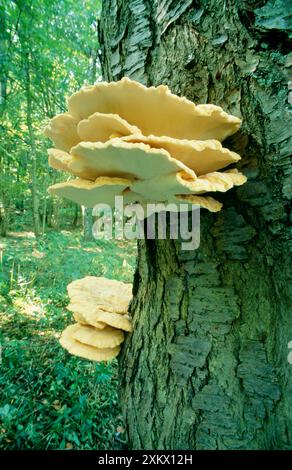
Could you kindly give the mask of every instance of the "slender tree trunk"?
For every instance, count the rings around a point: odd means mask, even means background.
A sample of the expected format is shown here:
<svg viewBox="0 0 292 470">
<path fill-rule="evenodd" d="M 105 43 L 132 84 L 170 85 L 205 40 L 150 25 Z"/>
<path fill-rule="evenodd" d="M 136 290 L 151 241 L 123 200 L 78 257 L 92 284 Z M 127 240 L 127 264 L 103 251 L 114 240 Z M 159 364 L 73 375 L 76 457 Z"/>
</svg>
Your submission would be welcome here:
<svg viewBox="0 0 292 470">
<path fill-rule="evenodd" d="M 8 158 L 5 151 L 6 150 L 0 147 L 0 236 L 6 236 L 8 228 L 7 205 L 7 188 L 6 188 L 4 183 L 5 179 L 5 171 L 4 158 Z"/>
<path fill-rule="evenodd" d="M 6 31 L 5 10 L 1 8 L 0 11 L 0 117 L 2 116 L 4 111 L 6 102 L 7 94 L 7 72 L 6 68 L 7 58 L 7 44 Z M 0 236 L 6 236 L 7 230 L 7 212 L 5 207 L 3 189 L 0 193 Z M 4 160 L 5 156 L 4 153 L 2 159 L 0 156 L 0 172 L 3 173 L 4 171 Z"/>
<path fill-rule="evenodd" d="M 56 200 L 52 200 L 52 214 L 50 219 L 50 223 L 53 228 L 57 231 L 61 230 L 60 229 L 60 216 L 59 211 L 60 213 L 61 202 L 59 198 L 54 199 Z"/>
<path fill-rule="evenodd" d="M 83 236 L 85 241 L 93 241 L 94 239 L 92 232 L 93 224 L 92 210 L 93 209 L 89 208 L 82 207 L 82 214 L 83 232 Z"/>
<path fill-rule="evenodd" d="M 48 198 L 47 202 L 46 219 L 46 223 L 47 227 L 52 227 L 52 222 L 53 210 L 53 206 L 52 199 L 50 198 Z"/>
<path fill-rule="evenodd" d="M 7 96 L 7 70 L 6 66 L 7 62 L 7 39 L 5 13 L 5 9 L 0 7 L 0 117 L 3 113 L 5 104 Z"/>
<path fill-rule="evenodd" d="M 93 222 L 92 209 L 88 208 L 82 207 L 82 212 L 83 232 L 83 236 L 85 241 L 94 241 L 93 233 L 92 232 L 93 226 Z M 97 75 L 97 65 L 98 49 L 91 49 L 90 56 L 88 66 L 88 76 L 91 82 L 94 83 L 96 79 Z"/>
<path fill-rule="evenodd" d="M 31 188 L 32 200 L 33 216 L 34 232 L 37 237 L 41 234 L 40 218 L 39 213 L 39 201 L 37 185 L 37 159 L 36 150 L 35 139 L 32 121 L 32 104 L 31 89 L 30 66 L 30 53 L 27 51 L 26 58 L 25 70 L 26 74 L 26 81 L 25 85 L 26 87 L 27 123 L 28 132 L 29 136 L 30 148 L 31 174 Z"/>
<path fill-rule="evenodd" d="M 42 223 L 42 235 L 46 234 L 45 233 L 46 228 L 47 212 L 47 186 L 45 183 L 44 188 L 45 190 L 43 196 L 43 206 Z"/>
<path fill-rule="evenodd" d="M 125 75 L 149 85 L 168 84 L 173 92 L 187 97 L 197 103 L 210 102 L 221 106 L 227 111 L 243 118 L 242 130 L 225 144 L 242 154 L 241 168 L 248 177 L 248 182 L 237 190 L 232 190 L 222 197 L 224 209 L 216 215 L 201 210 L 201 242 L 198 250 L 182 251 L 179 242 L 168 240 L 152 240 L 140 241 L 132 307 L 135 331 L 127 339 L 120 362 L 121 397 L 130 448 L 139 449 L 292 449 L 292 366 L 287 362 L 288 342 L 292 340 L 291 275 L 288 253 L 290 248 L 288 203 L 291 197 L 291 170 L 289 159 L 292 130 L 288 99 L 288 74 L 291 58 L 288 54 L 288 35 L 284 28 L 286 11 L 284 1 L 182 1 L 104 0 L 100 29 L 101 56 L 104 79 L 116 80 Z"/>
<path fill-rule="evenodd" d="M 8 227 L 6 210 L 4 205 L 0 200 L 0 236 L 4 237 L 7 235 L 7 231 Z"/>
<path fill-rule="evenodd" d="M 72 226 L 74 229 L 77 228 L 79 220 L 79 216 L 80 206 L 78 204 L 74 204 L 74 215 L 72 223 Z"/>
<path fill-rule="evenodd" d="M 83 228 L 83 232 L 84 240 L 87 241 L 93 241 L 94 239 L 92 231 L 93 225 L 93 223 L 92 208 L 87 208 L 83 206 L 82 207 L 82 212 Z"/>
</svg>

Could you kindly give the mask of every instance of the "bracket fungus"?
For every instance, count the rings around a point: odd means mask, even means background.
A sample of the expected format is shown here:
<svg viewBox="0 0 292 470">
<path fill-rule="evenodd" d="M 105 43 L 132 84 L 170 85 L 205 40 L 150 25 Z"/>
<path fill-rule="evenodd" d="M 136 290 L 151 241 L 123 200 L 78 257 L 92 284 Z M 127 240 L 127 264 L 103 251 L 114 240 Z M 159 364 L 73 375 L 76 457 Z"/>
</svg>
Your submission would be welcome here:
<svg viewBox="0 0 292 470">
<path fill-rule="evenodd" d="M 66 172 L 78 178 L 53 185 L 49 189 L 49 193 L 68 198 L 87 207 L 93 207 L 97 204 L 104 203 L 114 206 L 115 196 L 124 196 L 124 204 L 138 202 L 145 206 L 148 202 L 167 203 L 181 203 L 195 204 L 214 212 L 219 211 L 223 205 L 208 194 L 212 193 L 226 191 L 245 182 L 247 178 L 237 170 L 218 171 L 239 161 L 242 157 L 222 146 L 221 141 L 234 133 L 239 129 L 241 122 L 239 118 L 228 114 L 219 107 L 212 104 L 202 104 L 196 105 L 184 97 L 179 97 L 171 93 L 167 86 L 147 87 L 128 78 L 124 78 L 117 82 L 102 82 L 82 89 L 71 96 L 68 101 L 68 112 L 54 117 L 45 129 L 45 135 L 51 138 L 56 148 L 49 150 L 49 164 L 56 169 Z"/>
<path fill-rule="evenodd" d="M 72 312 L 76 323 L 67 327 L 61 334 L 60 343 L 70 353 L 74 355 L 96 361 L 107 361 L 115 358 L 119 353 L 121 345 L 124 340 L 124 332 L 128 332 L 132 331 L 132 325 L 130 317 L 127 313 L 132 294 L 132 285 L 118 281 L 108 279 L 101 277 L 88 276 L 72 282 L 67 287 L 70 303 L 66 308 Z"/>
<path fill-rule="evenodd" d="M 78 300 L 76 301 L 85 300 L 92 303 L 100 309 L 123 314 L 127 313 L 132 294 L 132 285 L 130 284 L 115 280 L 111 280 L 103 277 L 87 276 L 86 277 L 72 282 L 67 286 L 68 295 L 71 301 Z"/>
<path fill-rule="evenodd" d="M 121 347 L 117 346 L 112 348 L 98 348 L 94 346 L 81 342 L 74 338 L 74 335 L 81 329 L 79 323 L 68 326 L 62 333 L 60 340 L 60 344 L 71 354 L 87 359 L 95 361 L 106 361 L 114 359 L 119 353 Z"/>
<path fill-rule="evenodd" d="M 214 193 L 225 192 L 246 182 L 246 177 L 235 168 L 225 169 L 242 158 L 236 153 L 222 146 L 221 141 L 233 134 L 239 129 L 241 122 L 239 118 L 228 114 L 221 108 L 212 104 L 195 104 L 185 98 L 174 95 L 165 85 L 147 87 L 128 78 L 124 78 L 118 82 L 98 83 L 74 93 L 68 100 L 68 111 L 53 118 L 43 132 L 53 141 L 55 148 L 49 149 L 49 165 L 55 169 L 76 177 L 49 187 L 50 194 L 61 196 L 87 207 L 93 207 L 100 203 L 115 207 L 115 196 L 123 196 L 124 205 L 138 202 L 144 207 L 149 203 L 194 204 L 213 212 L 221 211 L 222 203 L 213 198 Z M 132 332 L 132 323 L 128 311 L 132 285 L 99 277 L 89 276 L 67 285 L 70 302 L 67 308 L 72 312 L 76 323 L 67 327 L 60 337 L 60 344 L 72 354 L 97 361 L 110 360 L 118 355 L 126 332 Z"/>
</svg>

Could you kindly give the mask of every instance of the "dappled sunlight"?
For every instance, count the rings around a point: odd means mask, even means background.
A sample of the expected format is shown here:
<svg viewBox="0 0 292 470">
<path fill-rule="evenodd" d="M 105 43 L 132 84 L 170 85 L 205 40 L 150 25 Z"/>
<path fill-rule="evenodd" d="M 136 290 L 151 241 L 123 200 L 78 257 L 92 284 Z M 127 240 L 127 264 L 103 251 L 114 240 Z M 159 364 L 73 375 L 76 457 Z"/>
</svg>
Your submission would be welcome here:
<svg viewBox="0 0 292 470">
<path fill-rule="evenodd" d="M 97 253 L 102 252 L 102 249 L 98 247 L 94 246 L 95 247 L 87 247 L 89 248 L 83 247 L 82 251 L 83 250 L 84 252 Z M 68 249 L 71 250 L 80 250 L 80 247 L 78 246 L 68 246 Z"/>
<path fill-rule="evenodd" d="M 23 314 L 38 319 L 45 314 L 44 306 L 40 304 L 37 304 L 31 301 L 26 301 L 26 299 L 19 297 L 14 300 L 13 301 L 13 305 Z"/>
<path fill-rule="evenodd" d="M 31 334 L 41 337 L 43 337 L 45 339 L 49 338 L 58 339 L 60 338 L 61 333 L 57 332 L 57 334 L 55 331 L 51 330 L 43 331 L 37 331 Z"/>
<path fill-rule="evenodd" d="M 101 3 L 91 0 L 78 2 L 53 0 L 48 2 L 3 1 L 0 8 L 1 63 L 0 106 L 1 110 L 0 142 L 0 371 L 0 449 L 102 449 L 120 447 L 115 440 L 116 429 L 121 423 L 117 392 L 116 364 L 97 368 L 95 364 L 73 357 L 66 353 L 59 343 L 60 333 L 70 321 L 71 314 L 67 310 L 68 297 L 66 287 L 71 281 L 89 275 L 102 275 L 131 281 L 134 269 L 135 255 L 132 262 L 123 252 L 129 250 L 118 246 L 113 242 L 85 242 L 82 232 L 84 223 L 80 207 L 49 197 L 47 187 L 57 179 L 49 169 L 45 154 L 51 144 L 42 132 L 54 112 L 62 112 L 68 94 L 83 85 L 90 85 L 99 71 L 97 24 Z M 129 263 L 123 267 L 124 257 Z"/>
<path fill-rule="evenodd" d="M 35 249 L 34 251 L 33 249 L 32 255 L 33 257 L 41 259 L 42 258 L 46 256 L 47 255 L 43 252 L 41 252 Z"/>
<path fill-rule="evenodd" d="M 98 248 L 93 247 L 95 248 L 84 248 L 83 250 L 86 252 L 102 252 L 102 249 L 97 247 Z"/>
<path fill-rule="evenodd" d="M 122 265 L 121 252 L 118 256 L 119 263 L 115 263 L 115 255 L 119 249 L 112 242 L 110 253 L 105 252 L 104 248 L 83 243 L 79 237 L 53 233 L 40 240 L 21 238 L 16 239 L 6 238 L 2 269 L 4 284 L 0 282 L 0 340 L 2 348 L 2 362 L 0 380 L 0 417 L 3 423 L 0 429 L 0 441 L 3 448 L 27 448 L 29 441 L 29 446 L 36 448 L 51 448 L 60 446 L 60 436 L 66 435 L 66 442 L 70 444 L 71 435 L 75 435 L 72 448 L 88 448 L 94 446 L 93 442 L 99 442 L 98 446 L 105 446 L 121 422 L 117 398 L 116 362 L 110 365 L 99 365 L 71 356 L 65 352 L 59 343 L 60 334 L 70 320 L 71 314 L 65 309 L 68 302 L 66 286 L 72 278 L 84 277 L 87 273 L 94 274 L 101 271 L 104 263 L 113 277 Z M 130 277 L 130 267 L 123 268 L 123 276 Z M 46 255 L 36 258 L 35 250 Z M 103 436 L 101 430 L 106 425 L 107 433 Z M 48 268 L 54 264 L 54 273 Z"/>
<path fill-rule="evenodd" d="M 9 233 L 8 231 L 7 237 L 14 238 L 22 238 L 35 239 L 35 235 L 33 232 L 29 231 L 22 231 L 18 232 L 14 231 L 10 231 Z"/>
</svg>

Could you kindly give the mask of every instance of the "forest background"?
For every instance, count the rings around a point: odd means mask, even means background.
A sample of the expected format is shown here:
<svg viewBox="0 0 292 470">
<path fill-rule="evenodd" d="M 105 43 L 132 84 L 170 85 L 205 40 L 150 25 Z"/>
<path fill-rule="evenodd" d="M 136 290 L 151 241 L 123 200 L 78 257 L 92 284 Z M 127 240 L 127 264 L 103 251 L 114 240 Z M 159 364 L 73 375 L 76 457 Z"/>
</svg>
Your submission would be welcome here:
<svg viewBox="0 0 292 470">
<path fill-rule="evenodd" d="M 47 150 L 52 144 L 42 133 L 49 119 L 66 110 L 66 98 L 82 86 L 100 80 L 99 51 L 97 28 L 101 5 L 99 0 L 0 0 L 0 338 L 1 350 L 0 373 L 0 449 L 107 449 L 123 447 L 123 430 L 117 396 L 116 363 L 106 366 L 93 364 L 68 355 L 58 343 L 59 334 L 71 320 L 66 308 L 68 301 L 66 286 L 71 280 L 90 275 L 102 275 L 131 282 L 135 263 L 135 245 L 129 242 L 92 239 L 91 213 L 68 201 L 51 197 L 47 192 L 48 186 L 58 181 L 59 175 L 48 166 Z"/>
</svg>

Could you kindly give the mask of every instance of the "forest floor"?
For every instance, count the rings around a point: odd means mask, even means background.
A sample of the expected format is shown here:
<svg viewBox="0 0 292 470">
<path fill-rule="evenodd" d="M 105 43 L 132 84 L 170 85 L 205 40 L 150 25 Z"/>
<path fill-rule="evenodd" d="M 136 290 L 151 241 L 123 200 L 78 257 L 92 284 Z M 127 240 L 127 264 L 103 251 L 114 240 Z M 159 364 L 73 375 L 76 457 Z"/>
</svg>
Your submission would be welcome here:
<svg viewBox="0 0 292 470">
<path fill-rule="evenodd" d="M 58 339 L 62 330 L 73 321 L 70 312 L 66 310 L 68 299 L 66 287 L 69 282 L 87 275 L 103 276 L 131 282 L 135 265 L 136 248 L 134 243 L 127 241 L 100 240 L 93 242 L 84 242 L 79 232 L 62 231 L 61 233 L 50 232 L 37 241 L 30 232 L 10 233 L 8 237 L 0 239 L 0 449 L 120 449 L 123 429 L 117 395 L 117 365 L 115 361 L 110 364 L 90 362 L 70 355 L 59 345 Z"/>
</svg>

